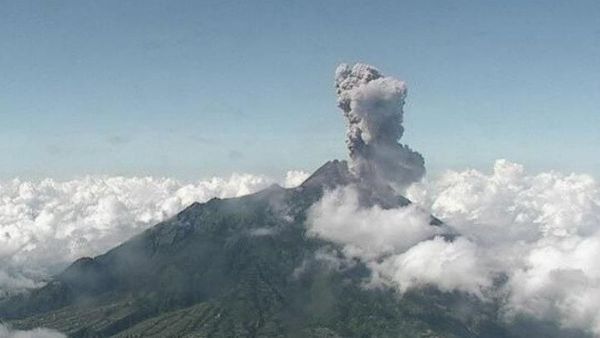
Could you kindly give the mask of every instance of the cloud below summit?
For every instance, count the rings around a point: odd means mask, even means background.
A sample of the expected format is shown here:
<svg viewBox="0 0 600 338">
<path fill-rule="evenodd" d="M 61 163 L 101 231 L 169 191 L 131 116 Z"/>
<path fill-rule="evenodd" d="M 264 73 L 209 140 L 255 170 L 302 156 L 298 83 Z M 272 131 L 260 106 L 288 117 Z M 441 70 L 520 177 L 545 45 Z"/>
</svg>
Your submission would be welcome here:
<svg viewBox="0 0 600 338">
<path fill-rule="evenodd" d="M 0 324 L 0 338 L 66 338 L 67 336 L 57 331 L 49 329 L 43 328 L 37 328 L 30 330 L 12 330 L 4 325 Z"/>
<path fill-rule="evenodd" d="M 487 300 L 493 299 L 502 304 L 502 314 L 508 321 L 516 314 L 526 314 L 537 318 L 554 321 L 565 327 L 582 329 L 600 334 L 600 241 L 600 184 L 592 176 L 549 172 L 530 174 L 521 165 L 504 160 L 497 160 L 490 174 L 475 170 L 449 171 L 434 180 L 417 183 L 408 188 L 407 195 L 416 204 L 408 207 L 382 211 L 378 206 L 370 208 L 356 208 L 351 193 L 341 190 L 330 192 L 312 208 L 308 222 L 311 233 L 344 245 L 344 255 L 362 259 L 373 272 L 369 285 L 388 285 L 402 292 L 415 288 L 433 285 L 444 291 L 463 291 Z M 444 229 L 426 230 L 426 217 L 430 212 L 442 219 L 452 231 L 461 235 L 451 242 L 438 235 Z M 506 276 L 506 282 L 498 287 L 492 287 L 499 276 Z"/>
<path fill-rule="evenodd" d="M 276 181 L 270 177 L 246 174 L 235 174 L 227 178 L 216 177 L 193 183 L 183 183 L 175 179 L 146 177 L 91 177 L 61 182 L 48 179 L 36 182 L 15 180 L 0 183 L 0 294 L 39 286 L 50 273 L 55 273 L 67 264 L 80 257 L 100 254 L 145 229 L 175 214 L 194 201 L 203 202 L 214 197 L 235 197 L 248 194 L 267 187 Z M 283 184 L 288 187 L 296 186 L 308 175 L 302 171 L 289 171 Z"/>
<path fill-rule="evenodd" d="M 473 170 L 447 172 L 438 180 L 414 186 L 409 190 L 409 196 L 419 203 L 430 207 L 433 212 L 478 246 L 483 254 L 479 258 L 492 270 L 507 274 L 509 279 L 505 287 L 505 308 L 507 316 L 522 313 L 558 322 L 568 327 L 584 328 L 600 335 L 600 262 L 595 258 L 600 256 L 600 184 L 592 176 L 554 172 L 547 172 L 534 175 L 528 174 L 522 166 L 505 160 L 497 160 L 490 175 Z"/>
</svg>

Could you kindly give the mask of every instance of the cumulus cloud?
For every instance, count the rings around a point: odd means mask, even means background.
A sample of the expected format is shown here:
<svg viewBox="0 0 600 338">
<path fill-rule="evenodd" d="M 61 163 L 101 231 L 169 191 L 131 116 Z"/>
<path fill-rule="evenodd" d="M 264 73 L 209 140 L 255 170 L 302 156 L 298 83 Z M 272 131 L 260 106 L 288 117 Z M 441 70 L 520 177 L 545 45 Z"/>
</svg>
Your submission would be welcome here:
<svg viewBox="0 0 600 338">
<path fill-rule="evenodd" d="M 14 180 L 0 183 L 0 295 L 38 286 L 45 281 L 49 274 L 57 272 L 68 263 L 80 257 L 97 255 L 149 227 L 175 214 L 188 205 L 196 201 L 202 202 L 214 197 L 234 197 L 252 193 L 273 184 L 274 180 L 265 176 L 235 174 L 228 178 L 217 177 L 193 183 L 186 183 L 167 178 L 88 177 L 62 182 L 47 179 L 37 182 Z M 303 172 L 294 171 L 287 174 L 285 185 L 296 185 L 303 176 Z"/>
<path fill-rule="evenodd" d="M 350 170 L 363 182 L 382 193 L 391 188 L 400 192 L 412 183 L 420 180 L 425 172 L 424 159 L 419 153 L 412 150 L 407 146 L 399 143 L 404 131 L 403 124 L 403 107 L 407 92 L 405 83 L 394 78 L 384 76 L 374 67 L 364 64 L 356 64 L 352 66 L 342 63 L 336 70 L 335 77 L 338 107 L 343 111 L 348 126 L 346 143 L 350 152 Z"/>
<path fill-rule="evenodd" d="M 507 274 L 509 279 L 505 287 L 507 316 L 525 312 L 534 316 L 558 321 L 567 327 L 586 328 L 600 335 L 600 263 L 597 259 L 600 254 L 600 185 L 592 176 L 551 172 L 529 175 L 522 166 L 505 160 L 497 160 L 490 175 L 473 170 L 446 173 L 439 180 L 411 188 L 412 198 L 431 207 L 432 212 L 454 226 L 458 231 L 472 239 L 485 250 L 487 265 Z"/>
<path fill-rule="evenodd" d="M 467 292 L 477 295 L 483 295 L 481 291 L 491 285 L 490 273 L 480 260 L 477 246 L 469 240 L 462 238 L 455 240 L 445 239 L 453 231 L 444 225 L 432 226 L 430 214 L 416 204 L 390 209 L 385 209 L 377 205 L 365 208 L 359 201 L 359 191 L 353 186 L 346 186 L 327 192 L 309 211 L 307 221 L 308 234 L 342 244 L 342 251 L 345 257 L 358 258 L 371 269 L 372 275 L 367 285 L 374 287 L 386 285 L 397 287 L 402 293 L 411 288 L 427 285 L 436 285 L 445 291 L 458 290 Z"/>
<path fill-rule="evenodd" d="M 376 205 L 370 208 L 363 208 L 359 200 L 359 191 L 353 186 L 347 186 L 326 193 L 320 201 L 311 207 L 308 214 L 308 233 L 326 239 L 347 244 L 344 250 L 350 255 L 359 257 L 369 260 L 377 259 L 383 256 L 405 251 L 417 243 L 442 232 L 441 228 L 430 226 L 430 215 L 415 205 L 394 209 L 384 209 Z"/>
<path fill-rule="evenodd" d="M 310 175 L 308 172 L 299 170 L 291 170 L 286 173 L 286 176 L 284 182 L 284 187 L 291 188 L 296 187 L 303 183 Z"/>
<path fill-rule="evenodd" d="M 66 338 L 67 336 L 57 331 L 49 329 L 43 328 L 38 328 L 30 330 L 25 331 L 21 330 L 12 330 L 4 325 L 0 324 L 0 338 Z"/>
<path fill-rule="evenodd" d="M 391 256 L 379 261 L 372 261 L 367 264 L 374 273 L 374 280 L 383 283 L 390 283 L 404 292 L 411 288 L 427 285 L 434 285 L 443 291 L 451 291 L 458 290 L 485 298 L 482 291 L 491 287 L 492 283 L 488 269 L 479 258 L 479 248 L 472 242 L 462 237 L 449 241 L 441 237 L 436 237 L 432 239 L 420 242 L 403 253 Z"/>
<path fill-rule="evenodd" d="M 549 172 L 531 175 L 520 165 L 504 160 L 497 160 L 490 174 L 474 170 L 450 171 L 435 180 L 416 183 L 407 189 L 407 195 L 417 206 L 382 211 L 379 207 L 363 208 L 357 207 L 352 196 L 340 197 L 340 190 L 327 193 L 322 200 L 313 207 L 308 223 L 310 233 L 342 244 L 344 254 L 360 258 L 372 271 L 371 285 L 392 285 L 402 293 L 411 288 L 433 285 L 445 291 L 461 291 L 476 295 L 486 300 L 493 299 L 502 304 L 503 314 L 508 321 L 516 314 L 523 314 L 560 323 L 563 327 L 583 329 L 600 336 L 600 210 L 600 185 L 592 176 Z M 426 232 L 426 218 L 422 215 L 420 226 L 415 227 L 415 210 L 427 210 L 444 221 L 451 232 L 461 235 L 452 239 L 439 236 L 438 230 Z"/>
</svg>

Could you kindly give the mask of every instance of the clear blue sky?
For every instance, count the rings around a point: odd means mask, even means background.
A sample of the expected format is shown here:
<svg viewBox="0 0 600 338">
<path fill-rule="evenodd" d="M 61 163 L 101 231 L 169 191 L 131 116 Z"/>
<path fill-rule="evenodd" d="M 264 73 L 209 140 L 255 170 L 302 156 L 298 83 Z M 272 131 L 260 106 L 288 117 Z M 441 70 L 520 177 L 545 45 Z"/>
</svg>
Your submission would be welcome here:
<svg viewBox="0 0 600 338">
<path fill-rule="evenodd" d="M 533 169 L 600 173 L 600 1 L 146 1 L 30 1 L 0 0 L 0 179 L 53 177 L 63 179 L 87 174 L 162 175 L 188 179 L 241 171 L 277 175 L 288 169 L 313 169 L 328 159 L 345 157 L 343 120 L 335 105 L 333 73 L 337 63 L 362 61 L 373 64 L 386 73 L 407 81 L 409 88 L 404 141 L 424 154 L 430 173 L 449 168 L 489 168 L 495 158 L 507 158 Z"/>
</svg>

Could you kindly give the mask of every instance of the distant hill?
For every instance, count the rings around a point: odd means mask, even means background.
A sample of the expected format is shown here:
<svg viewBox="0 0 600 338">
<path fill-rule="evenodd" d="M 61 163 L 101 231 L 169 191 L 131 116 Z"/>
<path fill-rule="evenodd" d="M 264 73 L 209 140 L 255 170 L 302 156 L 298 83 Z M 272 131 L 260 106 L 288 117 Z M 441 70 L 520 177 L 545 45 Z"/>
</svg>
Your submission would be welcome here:
<svg viewBox="0 0 600 338">
<path fill-rule="evenodd" d="M 19 330 L 40 327 L 54 328 L 73 337 L 404 337 L 581 337 L 581 333 L 559 331 L 551 325 L 527 321 L 508 327 L 497 320 L 499 307 L 459 293 L 443 293 L 432 288 L 416 290 L 399 297 L 393 290 L 363 288 L 361 283 L 370 271 L 358 261 L 349 269 L 336 269 L 314 255 L 327 248 L 334 248 L 336 244 L 305 236 L 306 210 L 322 196 L 324 190 L 352 182 L 345 162 L 331 161 L 322 167 L 297 188 L 285 189 L 275 185 L 258 193 L 239 198 L 211 200 L 202 204 L 194 203 L 174 217 L 151 228 L 100 256 L 79 259 L 44 287 L 0 303 L 0 318 Z M 379 203 L 374 196 L 364 191 L 364 203 Z M 390 207 L 411 203 L 406 198 L 399 197 Z M 433 217 L 432 227 L 440 223 Z"/>
</svg>

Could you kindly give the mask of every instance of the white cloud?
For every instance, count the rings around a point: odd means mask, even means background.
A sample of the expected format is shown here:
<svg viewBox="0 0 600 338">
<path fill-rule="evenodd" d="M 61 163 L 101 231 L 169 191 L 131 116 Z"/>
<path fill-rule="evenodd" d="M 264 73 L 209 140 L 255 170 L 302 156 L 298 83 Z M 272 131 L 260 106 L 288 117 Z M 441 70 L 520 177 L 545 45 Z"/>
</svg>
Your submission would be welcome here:
<svg viewBox="0 0 600 338">
<path fill-rule="evenodd" d="M 257 228 L 250 230 L 249 235 L 255 237 L 272 236 L 278 233 L 278 229 L 276 228 L 261 227 L 262 228 Z"/>
<path fill-rule="evenodd" d="M 304 171 L 296 170 L 292 170 L 287 172 L 284 183 L 284 187 L 289 188 L 297 187 L 298 186 L 304 182 L 310 175 L 310 173 Z"/>
<path fill-rule="evenodd" d="M 600 335 L 600 264 L 597 259 L 600 255 L 600 236 L 596 235 L 588 238 L 581 238 L 577 237 L 558 239 L 543 239 L 535 243 L 524 258 L 523 266 L 512 271 L 508 286 L 510 292 L 508 298 L 507 316 L 511 316 L 518 313 L 527 313 L 537 317 L 555 320 L 568 327 L 588 328 L 595 333 Z"/>
<path fill-rule="evenodd" d="M 37 182 L 14 180 L 0 183 L 0 296 L 7 291 L 16 291 L 37 286 L 51 273 L 55 273 L 66 264 L 80 257 L 97 255 L 120 243 L 124 240 L 175 214 L 188 205 L 196 201 L 202 202 L 214 197 L 233 197 L 248 194 L 269 186 L 275 181 L 267 177 L 245 174 L 235 174 L 228 178 L 215 177 L 210 179 L 187 184 L 173 179 L 145 177 L 90 177 L 62 182 L 47 179 Z M 303 174 L 298 171 L 288 173 L 286 181 L 296 183 Z"/>
<path fill-rule="evenodd" d="M 475 244 L 461 237 L 453 241 L 447 241 L 440 237 L 418 243 L 405 252 L 400 254 L 387 257 L 381 261 L 373 261 L 368 264 L 375 273 L 375 277 L 383 282 L 391 283 L 398 287 L 400 291 L 404 292 L 411 288 L 427 285 L 434 285 L 443 291 L 450 291 L 457 290 L 473 294 L 484 298 L 482 291 L 489 288 L 492 284 L 489 272 L 479 257 L 478 248 Z"/>
<path fill-rule="evenodd" d="M 410 212 L 399 209 L 382 212 L 379 208 L 360 209 L 353 200 L 339 199 L 335 193 L 328 194 L 316 205 L 309 221 L 313 233 L 344 245 L 345 254 L 362 258 L 373 271 L 373 283 L 383 283 L 396 286 L 400 290 L 432 284 L 443 290 L 459 290 L 478 295 L 484 298 L 494 297 L 501 302 L 507 319 L 518 313 L 556 321 L 566 327 L 585 329 L 600 336 L 600 222 L 600 185 L 592 176 L 551 172 L 530 175 L 521 165 L 498 159 L 490 175 L 474 170 L 450 171 L 433 181 L 418 183 L 410 187 L 407 192 L 409 198 L 441 219 L 462 236 L 452 241 L 445 241 L 441 237 L 426 239 L 404 235 L 397 227 L 403 227 L 411 234 L 414 227 Z M 492 280 L 499 275 L 507 276 L 507 282 L 499 289 L 491 290 Z M 398 241 L 406 245 L 392 245 Z M 339 204 L 331 203 L 338 198 Z"/>
<path fill-rule="evenodd" d="M 66 338 L 67 336 L 57 331 L 49 329 L 43 328 L 37 328 L 30 330 L 25 331 L 19 330 L 12 330 L 5 326 L 0 323 L 0 338 Z"/>
<path fill-rule="evenodd" d="M 345 250 L 351 255 L 367 259 L 375 259 L 384 255 L 402 252 L 421 241 L 440 233 L 441 228 L 429 226 L 430 219 L 429 214 L 414 205 L 396 209 L 383 209 L 378 206 L 370 208 L 361 208 L 357 191 L 353 186 L 343 187 L 326 193 L 322 199 L 310 209 L 307 224 L 310 234 L 326 239 L 346 244 Z"/>
<path fill-rule="evenodd" d="M 358 190 L 350 186 L 327 192 L 320 201 L 310 209 L 307 222 L 308 234 L 342 244 L 345 256 L 359 258 L 371 268 L 372 274 L 371 279 L 367 284 L 371 286 L 392 285 L 404 292 L 410 288 L 427 285 L 436 285 L 443 290 L 460 290 L 482 296 L 481 289 L 491 286 L 489 273 L 478 257 L 478 250 L 475 244 L 463 238 L 447 242 L 441 235 L 450 231 L 445 226 L 437 227 L 431 225 L 430 214 L 415 204 L 393 209 L 383 209 L 378 206 L 365 208 L 360 206 Z"/>
</svg>

